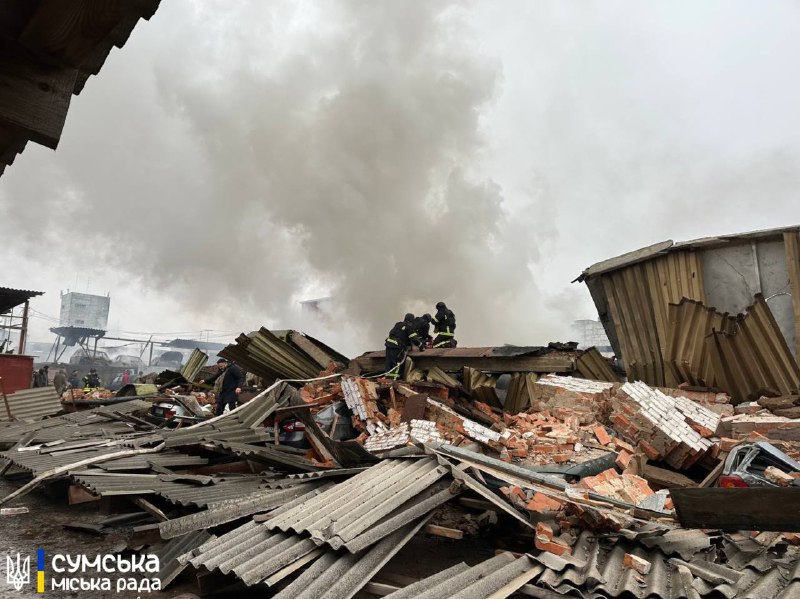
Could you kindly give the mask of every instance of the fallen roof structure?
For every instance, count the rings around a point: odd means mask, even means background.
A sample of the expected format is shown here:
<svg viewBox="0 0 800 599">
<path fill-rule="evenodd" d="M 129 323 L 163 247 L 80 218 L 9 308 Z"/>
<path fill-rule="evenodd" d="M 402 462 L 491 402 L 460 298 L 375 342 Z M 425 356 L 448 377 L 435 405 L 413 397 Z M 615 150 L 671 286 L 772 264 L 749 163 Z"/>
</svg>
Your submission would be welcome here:
<svg viewBox="0 0 800 599">
<path fill-rule="evenodd" d="M 293 330 L 271 331 L 263 327 L 258 331 L 238 336 L 235 343 L 218 352 L 220 356 L 236 362 L 248 371 L 261 377 L 270 382 L 277 380 L 308 379 L 317 376 L 319 372 L 329 367 L 331 363 L 347 364 L 348 359 L 318 340 L 308 335 Z"/>
<path fill-rule="evenodd" d="M 586 283 L 615 352 L 622 360 L 629 378 L 657 386 L 676 387 L 686 381 L 676 351 L 676 337 L 689 334 L 674 329 L 670 306 L 688 300 L 712 307 L 722 313 L 737 314 L 750 310 L 754 296 L 763 296 L 763 301 L 773 321 L 751 342 L 768 366 L 786 361 L 786 353 L 774 343 L 760 344 L 767 330 L 777 330 L 796 366 L 800 354 L 800 226 L 784 228 L 708 238 L 679 243 L 667 241 L 600 262 L 586 269 L 576 280 Z M 770 332 L 769 339 L 776 339 Z"/>
</svg>

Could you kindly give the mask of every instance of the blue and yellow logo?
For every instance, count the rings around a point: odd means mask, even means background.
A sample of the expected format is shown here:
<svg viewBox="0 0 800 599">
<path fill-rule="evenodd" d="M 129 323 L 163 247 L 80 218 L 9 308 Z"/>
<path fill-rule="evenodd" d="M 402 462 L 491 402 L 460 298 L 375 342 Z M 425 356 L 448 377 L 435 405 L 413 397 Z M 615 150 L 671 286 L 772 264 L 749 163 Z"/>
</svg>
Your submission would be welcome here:
<svg viewBox="0 0 800 599">
<path fill-rule="evenodd" d="M 41 549 L 37 549 L 37 593 L 45 593 L 45 553 L 43 548 L 39 548 Z"/>
</svg>

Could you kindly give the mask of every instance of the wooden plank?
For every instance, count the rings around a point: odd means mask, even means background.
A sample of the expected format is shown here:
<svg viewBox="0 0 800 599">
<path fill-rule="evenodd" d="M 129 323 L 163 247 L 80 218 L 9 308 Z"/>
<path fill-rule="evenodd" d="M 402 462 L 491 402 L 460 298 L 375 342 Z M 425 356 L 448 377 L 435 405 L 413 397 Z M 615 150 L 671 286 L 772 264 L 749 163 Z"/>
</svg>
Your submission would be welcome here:
<svg viewBox="0 0 800 599">
<path fill-rule="evenodd" d="M 89 502 L 97 501 L 101 500 L 99 495 L 94 495 L 84 488 L 78 485 L 73 484 L 68 487 L 68 505 L 74 505 Z"/>
<path fill-rule="evenodd" d="M 795 324 L 795 334 L 796 350 L 795 357 L 800 365 L 800 233 L 794 231 L 784 233 L 784 241 L 792 300 Z"/>
<path fill-rule="evenodd" d="M 491 502 L 485 500 L 477 499 L 466 497 L 459 497 L 457 501 L 462 505 L 469 508 L 483 510 L 487 510 L 496 511 L 496 506 Z"/>
<path fill-rule="evenodd" d="M 168 518 L 161 510 L 151 503 L 143 498 L 140 497 L 132 498 L 132 502 L 146 512 L 154 517 L 161 522 L 168 520 Z"/>
<path fill-rule="evenodd" d="M 421 532 L 432 535 L 447 538 L 458 540 L 462 540 L 464 536 L 463 531 L 432 524 L 428 524 L 423 527 Z"/>
<path fill-rule="evenodd" d="M 728 531 L 749 530 L 787 532 L 800 532 L 800 488 L 720 488 L 675 489 L 671 490 L 671 496 L 675 505 L 678 520 L 685 528 L 718 529 Z"/>
<path fill-rule="evenodd" d="M 555 353 L 538 356 L 519 356 L 497 357 L 467 356 L 428 356 L 424 354 L 414 354 L 414 364 L 417 369 L 426 370 L 436 367 L 445 372 L 452 373 L 461 372 L 464 366 L 488 373 L 526 372 L 545 373 L 559 372 L 570 373 L 575 370 L 575 359 L 573 355 Z M 361 357 L 356 359 L 358 366 L 365 372 L 382 372 L 385 360 L 383 352 L 377 352 L 369 357 Z"/>
<path fill-rule="evenodd" d="M 19 131 L 32 140 L 53 149 L 57 147 L 62 132 L 77 76 L 77 70 L 73 69 L 48 66 L 37 62 L 30 56 L 25 54 L 18 48 L 5 44 L 0 50 L 0 122 L 12 130 Z"/>
<path fill-rule="evenodd" d="M 720 461 L 698 486 L 701 488 L 709 488 L 715 483 L 721 474 L 724 468 L 726 457 L 727 459 L 727 452 L 721 452 L 718 457 L 719 457 Z"/>
<path fill-rule="evenodd" d="M 659 487 L 668 489 L 675 488 L 697 487 L 697 483 L 684 475 L 654 466 L 647 464 L 644 467 L 642 476 L 649 482 Z"/>
<path fill-rule="evenodd" d="M 76 68 L 82 64 L 100 42 L 109 35 L 122 17 L 123 2 L 119 0 L 41 0 L 38 9 L 27 24 L 19 37 L 20 43 L 42 60 L 49 63 Z"/>
</svg>

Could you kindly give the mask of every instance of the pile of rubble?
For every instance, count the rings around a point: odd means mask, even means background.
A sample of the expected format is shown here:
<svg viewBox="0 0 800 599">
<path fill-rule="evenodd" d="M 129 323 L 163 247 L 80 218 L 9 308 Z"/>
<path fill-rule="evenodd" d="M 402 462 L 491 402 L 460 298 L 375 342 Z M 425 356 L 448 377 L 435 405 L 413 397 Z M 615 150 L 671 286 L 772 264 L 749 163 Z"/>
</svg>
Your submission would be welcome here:
<svg viewBox="0 0 800 599">
<path fill-rule="evenodd" d="M 734 408 L 726 394 L 707 390 L 654 388 L 640 382 L 624 382 L 595 356 L 582 368 L 604 380 L 577 377 L 577 367 L 551 373 L 530 371 L 564 361 L 571 350 L 559 343 L 555 348 L 500 352 L 443 349 L 425 368 L 406 362 L 407 380 L 391 380 L 333 362 L 305 383 L 276 383 L 236 409 L 190 426 L 167 429 L 146 419 L 151 403 L 138 399 L 36 421 L 0 425 L 0 471 L 23 485 L 0 503 L 18 502 L 41 484 L 64 490 L 69 504 L 97 502 L 105 512 L 125 512 L 124 527 L 111 515 L 89 525 L 93 532 L 124 540 L 119 549 L 163 556 L 158 578 L 163 588 L 193 572 L 203 589 L 229 595 L 251 587 L 269 596 L 349 598 L 360 591 L 372 596 L 425 597 L 552 596 L 551 591 L 596 596 L 703 597 L 722 592 L 729 599 L 753 597 L 769 583 L 772 597 L 789 597 L 800 588 L 800 522 L 793 505 L 800 468 L 792 460 L 800 448 L 792 434 L 796 421 L 759 410 Z M 781 496 L 785 510 L 751 508 L 745 516 L 720 508 L 719 521 L 693 507 L 720 501 L 715 492 L 738 492 L 710 485 L 754 473 L 722 471 L 725 457 L 742 451 L 739 468 L 769 456 L 763 476 Z M 302 373 L 309 374 L 318 348 L 300 335 L 272 335 L 263 331 L 238 341 L 253 364 L 270 348 L 302 360 Z M 418 580 L 403 576 L 403 560 L 426 545 L 443 557 L 439 568 Z M 209 397 L 177 376 L 151 401 L 180 400 L 202 410 Z M 487 554 L 457 564 L 455 547 L 465 538 L 483 547 Z M 272 354 L 262 372 L 280 375 L 281 356 Z M 458 351 L 473 361 L 456 368 Z"/>
</svg>

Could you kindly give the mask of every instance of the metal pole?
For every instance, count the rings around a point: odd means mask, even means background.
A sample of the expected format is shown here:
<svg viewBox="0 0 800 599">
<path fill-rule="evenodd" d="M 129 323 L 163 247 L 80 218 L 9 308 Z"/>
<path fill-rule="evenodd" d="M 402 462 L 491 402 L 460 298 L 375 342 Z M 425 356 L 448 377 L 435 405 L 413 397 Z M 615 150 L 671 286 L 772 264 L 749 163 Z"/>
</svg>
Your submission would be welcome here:
<svg viewBox="0 0 800 599">
<path fill-rule="evenodd" d="M 149 354 L 148 367 L 152 365 L 153 347 L 153 343 L 151 339 L 150 344 L 150 350 Z"/>
<path fill-rule="evenodd" d="M 20 334 L 18 353 L 20 355 L 24 354 L 25 350 L 28 323 L 29 305 L 29 300 L 26 300 L 24 306 L 22 321 L 22 326 Z"/>
<path fill-rule="evenodd" d="M 0 376 L 0 393 L 2 393 L 3 398 L 9 421 L 14 421 L 15 419 L 12 414 L 10 408 L 7 396 L 6 395 L 3 380 Z"/>
</svg>

